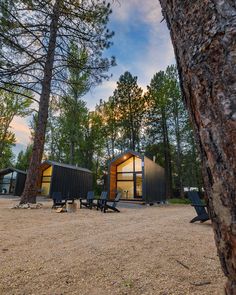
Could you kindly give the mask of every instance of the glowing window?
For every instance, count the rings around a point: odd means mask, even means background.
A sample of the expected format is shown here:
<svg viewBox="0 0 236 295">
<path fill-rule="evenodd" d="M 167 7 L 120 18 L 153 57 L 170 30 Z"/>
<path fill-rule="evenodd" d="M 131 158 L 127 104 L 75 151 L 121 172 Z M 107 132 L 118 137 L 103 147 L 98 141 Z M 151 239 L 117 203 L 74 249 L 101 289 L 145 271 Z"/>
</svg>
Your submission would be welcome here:
<svg viewBox="0 0 236 295">
<path fill-rule="evenodd" d="M 117 172 L 133 172 L 133 157 L 130 158 L 119 165 L 117 167 Z"/>
</svg>

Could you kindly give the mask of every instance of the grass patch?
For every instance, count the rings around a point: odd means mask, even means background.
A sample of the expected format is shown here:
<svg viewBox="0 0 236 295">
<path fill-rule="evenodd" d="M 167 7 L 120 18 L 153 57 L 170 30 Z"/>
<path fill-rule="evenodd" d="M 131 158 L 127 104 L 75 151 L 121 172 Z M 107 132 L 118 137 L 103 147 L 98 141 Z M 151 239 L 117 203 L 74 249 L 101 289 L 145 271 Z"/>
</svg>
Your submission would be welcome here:
<svg viewBox="0 0 236 295">
<path fill-rule="evenodd" d="M 124 286 L 128 288 L 132 288 L 133 286 L 133 281 L 130 279 L 126 279 L 128 280 L 124 280 Z"/>
<path fill-rule="evenodd" d="M 170 199 L 168 200 L 169 204 L 191 204 L 190 200 L 188 199 L 174 198 L 172 199 Z"/>
</svg>

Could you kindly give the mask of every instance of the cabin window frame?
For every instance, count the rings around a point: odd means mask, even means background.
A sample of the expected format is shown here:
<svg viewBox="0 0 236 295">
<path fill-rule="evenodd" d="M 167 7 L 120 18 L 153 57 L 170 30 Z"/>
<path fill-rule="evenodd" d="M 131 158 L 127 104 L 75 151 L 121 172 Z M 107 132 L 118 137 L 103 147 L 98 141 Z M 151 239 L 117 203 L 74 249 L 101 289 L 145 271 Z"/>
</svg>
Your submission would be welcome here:
<svg viewBox="0 0 236 295">
<path fill-rule="evenodd" d="M 143 187 L 142 190 L 142 195 L 137 197 L 137 174 L 140 174 L 142 177 L 142 181 L 143 183 L 143 179 L 142 158 L 132 155 L 132 156 L 122 162 L 117 165 L 116 166 L 116 191 L 117 189 L 117 183 L 120 182 L 133 182 L 133 198 L 129 198 L 129 200 L 135 199 L 133 200 L 135 200 L 144 198 L 143 197 Z M 133 170 L 131 171 L 122 172 L 118 172 L 118 166 L 124 163 L 130 159 L 131 157 L 133 160 Z M 118 175 L 122 175 L 123 174 L 132 174 L 132 179 L 128 179 L 120 180 L 118 177 Z M 141 160 L 141 170 L 135 170 L 136 166 L 135 163 L 137 158 Z"/>
</svg>

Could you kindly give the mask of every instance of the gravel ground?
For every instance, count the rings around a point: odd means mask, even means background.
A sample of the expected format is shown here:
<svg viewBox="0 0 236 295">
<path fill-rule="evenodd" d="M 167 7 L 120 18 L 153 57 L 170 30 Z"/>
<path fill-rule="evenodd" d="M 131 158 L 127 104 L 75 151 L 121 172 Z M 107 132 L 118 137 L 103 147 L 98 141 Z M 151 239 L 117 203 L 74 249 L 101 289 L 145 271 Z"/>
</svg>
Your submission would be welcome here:
<svg viewBox="0 0 236 295">
<path fill-rule="evenodd" d="M 146 207 L 142 206 L 134 208 L 122 206 L 121 213 L 102 213 L 95 210 L 79 209 L 74 213 L 57 213 L 50 209 L 51 202 L 44 202 L 42 209 L 9 209 L 17 203 L 16 199 L 0 198 L 0 295 L 10 294 L 59 295 L 65 294 L 92 295 L 122 294 L 133 295 L 167 295 L 176 294 L 183 295 L 190 294 L 203 295 L 224 294 L 222 289 L 225 279 L 221 271 L 214 242 L 212 228 L 209 221 L 203 224 L 190 224 L 189 220 L 194 217 L 194 209 L 190 206 L 175 205 Z"/>
</svg>

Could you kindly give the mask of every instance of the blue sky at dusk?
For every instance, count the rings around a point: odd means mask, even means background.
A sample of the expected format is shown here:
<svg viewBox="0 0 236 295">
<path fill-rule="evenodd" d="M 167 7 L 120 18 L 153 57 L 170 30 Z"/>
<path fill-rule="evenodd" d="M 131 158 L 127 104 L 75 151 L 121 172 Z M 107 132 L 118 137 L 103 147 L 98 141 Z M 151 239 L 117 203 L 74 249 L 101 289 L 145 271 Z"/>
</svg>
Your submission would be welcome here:
<svg viewBox="0 0 236 295">
<path fill-rule="evenodd" d="M 121 75 L 126 71 L 138 77 L 138 84 L 145 90 L 154 74 L 160 70 L 164 70 L 169 65 L 175 63 L 174 55 L 168 30 L 165 21 L 161 22 L 162 18 L 161 9 L 158 0 L 147 0 L 143 1 L 137 0 L 121 0 L 112 4 L 112 8 L 113 12 L 110 18 L 109 28 L 115 32 L 113 39 L 113 46 L 105 52 L 106 56 L 114 55 L 116 58 L 117 66 L 112 68 L 109 73 L 113 75 L 111 79 L 102 83 L 101 85 L 93 89 L 83 98 L 87 103 L 88 109 L 93 109 L 100 99 L 107 100 L 112 94 L 116 86 L 116 83 Z M 29 141 L 30 134 L 28 126 L 28 119 L 15 118 L 12 125 L 13 129 L 16 135 L 17 141 L 16 147 L 12 150 L 16 153 L 25 148 Z"/>
</svg>

